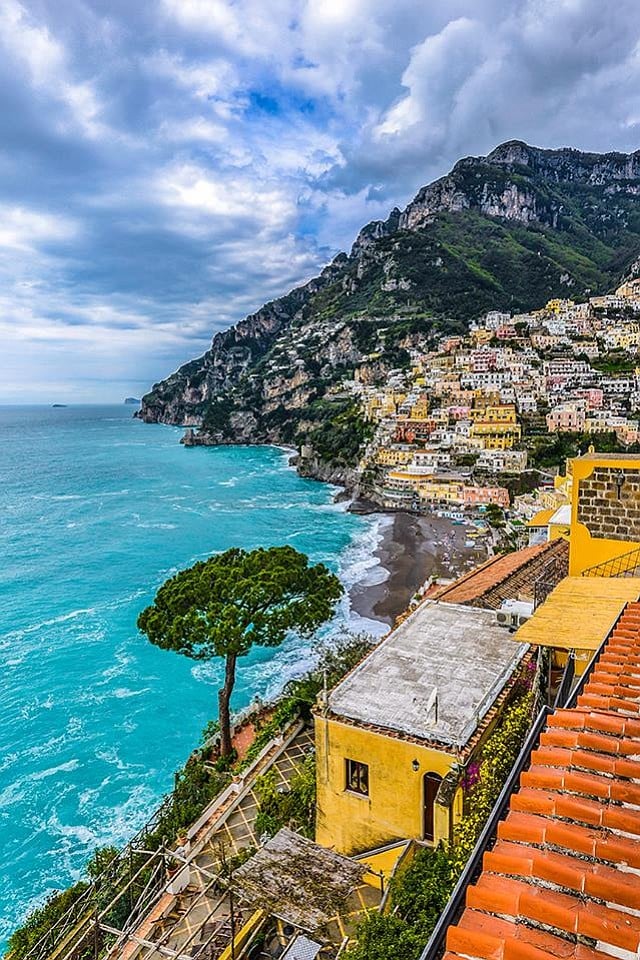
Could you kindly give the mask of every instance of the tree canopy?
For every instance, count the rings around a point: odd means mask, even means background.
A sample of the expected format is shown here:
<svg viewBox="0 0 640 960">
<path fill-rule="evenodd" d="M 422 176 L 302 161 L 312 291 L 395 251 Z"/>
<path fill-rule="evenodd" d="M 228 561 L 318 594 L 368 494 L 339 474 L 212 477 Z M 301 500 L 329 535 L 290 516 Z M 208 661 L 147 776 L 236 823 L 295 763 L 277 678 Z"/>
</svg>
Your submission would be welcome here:
<svg viewBox="0 0 640 960">
<path fill-rule="evenodd" d="M 229 700 L 235 680 L 236 659 L 246 655 L 254 645 L 270 647 L 279 645 L 291 629 L 308 636 L 332 615 L 343 589 L 338 578 L 323 564 L 309 565 L 308 557 L 289 546 L 248 550 L 234 548 L 196 564 L 172 577 L 159 589 L 154 602 L 138 616 L 138 626 L 155 645 L 200 661 L 223 656 L 226 661 L 225 682 L 219 693 L 220 722 L 223 755 L 230 753 Z"/>
<path fill-rule="evenodd" d="M 243 657 L 253 645 L 272 646 L 280 644 L 290 629 L 309 635 L 331 616 L 342 591 L 340 581 L 322 564 L 310 566 L 307 557 L 289 546 L 249 551 L 233 548 L 178 573 L 160 588 L 153 603 L 139 615 L 138 624 L 152 642 L 161 648 L 175 651 L 197 660 L 205 660 L 230 653 Z"/>
</svg>

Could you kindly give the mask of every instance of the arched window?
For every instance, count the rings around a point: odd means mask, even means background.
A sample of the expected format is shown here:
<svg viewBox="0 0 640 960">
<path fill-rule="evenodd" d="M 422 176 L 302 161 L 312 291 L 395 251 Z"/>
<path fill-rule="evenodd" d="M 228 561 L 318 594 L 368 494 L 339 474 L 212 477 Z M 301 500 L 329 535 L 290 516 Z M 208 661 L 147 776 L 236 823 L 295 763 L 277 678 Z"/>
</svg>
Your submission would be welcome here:
<svg viewBox="0 0 640 960">
<path fill-rule="evenodd" d="M 435 837 L 435 824 L 434 807 L 437 794 L 442 781 L 442 777 L 434 772 L 424 774 L 423 781 L 423 839 L 429 841 L 433 841 Z"/>
</svg>

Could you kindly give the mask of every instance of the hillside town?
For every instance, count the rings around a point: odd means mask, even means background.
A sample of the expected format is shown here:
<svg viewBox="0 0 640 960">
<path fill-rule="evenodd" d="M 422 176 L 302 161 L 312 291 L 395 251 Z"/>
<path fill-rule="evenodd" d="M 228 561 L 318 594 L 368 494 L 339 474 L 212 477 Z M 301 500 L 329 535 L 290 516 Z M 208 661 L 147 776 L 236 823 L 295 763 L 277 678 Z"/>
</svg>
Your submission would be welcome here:
<svg viewBox="0 0 640 960">
<path fill-rule="evenodd" d="M 471 325 L 468 336 L 443 336 L 433 349 L 410 348 L 408 368 L 392 371 L 383 386 L 369 384 L 366 365 L 356 372 L 355 379 L 339 385 L 356 397 L 373 432 L 359 465 L 363 488 L 378 505 L 391 510 L 435 511 L 458 520 L 485 512 L 508 511 L 512 530 L 528 524 L 530 537 L 541 524 L 566 524 L 567 482 L 556 473 L 565 458 L 593 446 L 613 451 L 635 451 L 640 437 L 640 280 L 630 280 L 611 293 L 578 304 L 569 299 L 552 299 L 536 312 L 515 314 L 493 311 Z M 375 365 L 375 353 L 368 360 Z"/>
<path fill-rule="evenodd" d="M 11 960 L 74 960 L 91 955 L 109 960 L 383 960 L 462 960 L 525 955 L 532 958 L 636 956 L 640 945 L 637 873 L 640 864 L 638 670 L 640 659 L 640 455 L 589 452 L 569 462 L 571 514 L 563 534 L 510 553 L 497 554 L 457 580 L 428 594 L 378 644 L 360 641 L 347 658 L 325 660 L 275 705 L 256 705 L 234 719 L 232 758 L 221 757 L 219 734 L 208 739 L 177 777 L 175 791 L 125 849 L 97 851 L 92 882 L 75 884 L 54 914 L 55 897 L 12 942 Z M 511 620 L 503 616 L 505 601 L 521 611 Z"/>
</svg>

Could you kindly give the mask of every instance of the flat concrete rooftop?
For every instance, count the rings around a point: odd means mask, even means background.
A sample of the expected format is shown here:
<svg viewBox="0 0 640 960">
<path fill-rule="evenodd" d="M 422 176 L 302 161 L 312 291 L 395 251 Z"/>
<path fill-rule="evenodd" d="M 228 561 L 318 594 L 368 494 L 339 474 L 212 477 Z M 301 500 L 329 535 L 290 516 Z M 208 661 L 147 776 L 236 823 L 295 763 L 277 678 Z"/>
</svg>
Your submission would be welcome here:
<svg viewBox="0 0 640 960">
<path fill-rule="evenodd" d="M 430 741 L 434 740 L 455 747 L 465 746 L 529 647 L 525 644 L 515 644 L 511 632 L 497 624 L 495 611 L 427 600 L 371 652 L 329 695 L 328 706 L 331 713 L 351 720 Z M 437 717 L 433 691 L 437 691 Z"/>
</svg>

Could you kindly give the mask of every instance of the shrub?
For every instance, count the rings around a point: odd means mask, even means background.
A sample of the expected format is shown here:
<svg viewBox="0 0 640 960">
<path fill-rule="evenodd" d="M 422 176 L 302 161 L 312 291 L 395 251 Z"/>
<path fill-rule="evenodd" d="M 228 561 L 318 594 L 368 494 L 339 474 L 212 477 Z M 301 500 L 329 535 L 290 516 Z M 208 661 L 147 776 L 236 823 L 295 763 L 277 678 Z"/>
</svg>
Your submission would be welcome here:
<svg viewBox="0 0 640 960">
<path fill-rule="evenodd" d="M 288 790 L 283 791 L 279 785 L 276 771 L 272 769 L 257 780 L 255 790 L 259 804 L 259 811 L 256 819 L 255 830 L 257 837 L 265 834 L 272 836 L 280 829 L 285 826 L 297 831 L 306 837 L 313 838 L 315 833 L 315 815 L 316 793 L 315 756 L 307 756 L 290 782 Z"/>
<path fill-rule="evenodd" d="M 476 781 L 468 792 L 468 811 L 456 828 L 452 853 L 452 863 L 456 876 L 461 873 L 472 851 L 485 823 L 516 760 L 531 724 L 534 696 L 530 690 L 516 700 L 505 710 L 500 723 L 485 743 L 480 755 Z"/>
<path fill-rule="evenodd" d="M 387 915 L 372 913 L 356 928 L 357 944 L 350 949 L 347 956 L 351 960 L 418 960 L 452 891 L 454 881 L 450 856 L 446 847 L 440 844 L 436 849 L 427 848 L 421 849 L 408 867 L 392 880 L 390 892 L 392 912 Z"/>
</svg>

